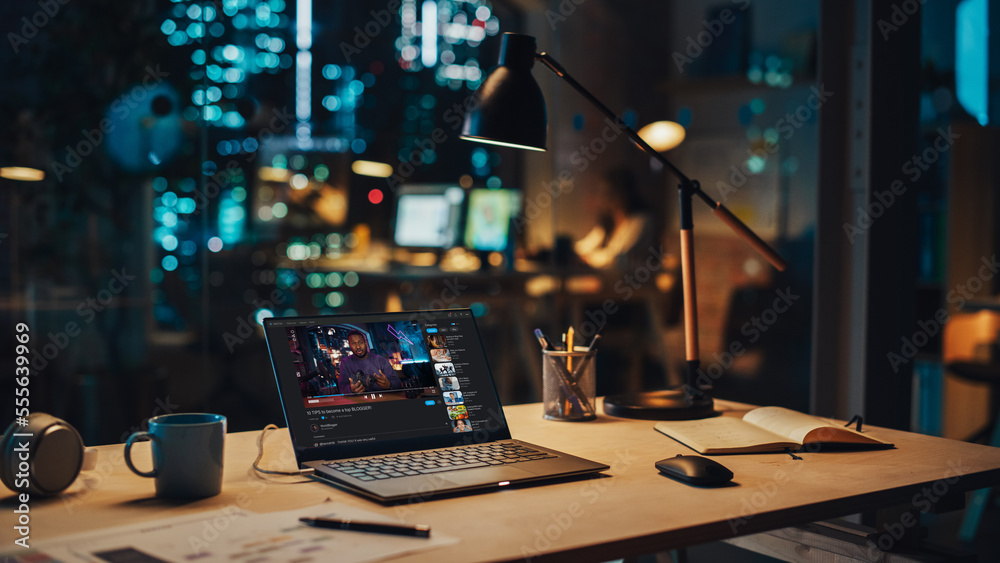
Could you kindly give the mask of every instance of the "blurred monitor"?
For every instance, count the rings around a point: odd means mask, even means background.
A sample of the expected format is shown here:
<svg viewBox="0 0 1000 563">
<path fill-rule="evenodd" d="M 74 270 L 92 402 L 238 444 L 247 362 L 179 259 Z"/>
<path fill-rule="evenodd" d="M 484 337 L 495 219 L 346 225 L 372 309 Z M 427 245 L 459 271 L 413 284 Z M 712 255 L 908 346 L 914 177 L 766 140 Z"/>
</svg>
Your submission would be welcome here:
<svg viewBox="0 0 1000 563">
<path fill-rule="evenodd" d="M 462 209 L 465 193 L 461 187 L 450 185 L 427 184 L 400 186 L 397 192 L 393 234 L 395 245 L 403 247 L 441 249 L 451 248 L 459 243 Z"/>
<path fill-rule="evenodd" d="M 502 251 L 507 248 L 509 237 L 509 227 L 511 219 L 520 211 L 520 192 L 512 189 L 472 189 L 469 195 L 468 210 L 464 235 L 464 244 L 467 248 L 483 251 Z"/>
</svg>

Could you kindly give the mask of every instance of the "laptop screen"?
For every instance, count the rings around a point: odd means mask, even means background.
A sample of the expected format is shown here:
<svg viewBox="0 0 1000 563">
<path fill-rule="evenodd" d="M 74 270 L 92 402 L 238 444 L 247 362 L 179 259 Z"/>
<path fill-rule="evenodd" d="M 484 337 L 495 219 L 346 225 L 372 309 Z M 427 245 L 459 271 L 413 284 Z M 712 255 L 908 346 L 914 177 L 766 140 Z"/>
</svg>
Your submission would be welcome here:
<svg viewBox="0 0 1000 563">
<path fill-rule="evenodd" d="M 472 313 L 467 308 L 450 310 L 265 319 L 265 332 L 286 418 L 299 460 L 349 457 L 509 438 L 499 401 Z"/>
</svg>

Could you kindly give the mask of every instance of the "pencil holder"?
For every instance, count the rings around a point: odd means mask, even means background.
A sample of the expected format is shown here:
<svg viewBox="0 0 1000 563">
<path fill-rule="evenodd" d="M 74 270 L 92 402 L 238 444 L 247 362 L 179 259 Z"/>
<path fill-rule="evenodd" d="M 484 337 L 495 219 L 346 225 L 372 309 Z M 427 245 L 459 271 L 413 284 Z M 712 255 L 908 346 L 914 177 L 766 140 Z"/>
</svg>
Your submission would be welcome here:
<svg viewBox="0 0 1000 563">
<path fill-rule="evenodd" d="M 596 387 L 595 366 L 596 350 L 587 351 L 586 347 L 575 347 L 574 351 L 543 350 L 543 392 L 544 418 L 551 420 L 570 421 L 584 421 L 596 419 L 595 396 Z"/>
</svg>

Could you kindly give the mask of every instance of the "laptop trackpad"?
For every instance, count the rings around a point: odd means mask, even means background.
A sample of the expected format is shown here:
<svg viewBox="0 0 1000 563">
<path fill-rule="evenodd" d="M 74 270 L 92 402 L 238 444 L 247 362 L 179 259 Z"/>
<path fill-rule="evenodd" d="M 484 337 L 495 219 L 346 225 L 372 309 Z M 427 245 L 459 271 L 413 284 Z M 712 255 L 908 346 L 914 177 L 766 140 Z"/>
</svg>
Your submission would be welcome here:
<svg viewBox="0 0 1000 563">
<path fill-rule="evenodd" d="M 511 466 L 504 467 L 494 467 L 469 469 L 447 473 L 446 477 L 442 476 L 442 480 L 461 486 L 466 486 L 490 483 L 490 482 L 513 481 L 528 479 L 537 478 L 537 474 Z"/>
</svg>

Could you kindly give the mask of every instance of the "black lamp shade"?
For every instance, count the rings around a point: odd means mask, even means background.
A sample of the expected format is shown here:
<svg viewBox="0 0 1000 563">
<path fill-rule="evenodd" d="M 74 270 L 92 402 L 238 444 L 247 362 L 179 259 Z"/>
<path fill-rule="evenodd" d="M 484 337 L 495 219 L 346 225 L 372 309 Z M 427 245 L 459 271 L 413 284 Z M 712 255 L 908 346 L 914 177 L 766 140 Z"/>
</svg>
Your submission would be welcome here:
<svg viewBox="0 0 1000 563">
<path fill-rule="evenodd" d="M 498 66 L 494 69 L 475 93 L 473 107 L 466 115 L 461 138 L 467 140 L 539 151 L 546 150 L 547 117 L 543 95 L 531 73 L 535 52 L 535 39 L 530 36 L 507 33 L 503 36 Z"/>
</svg>

